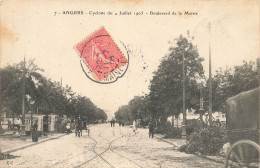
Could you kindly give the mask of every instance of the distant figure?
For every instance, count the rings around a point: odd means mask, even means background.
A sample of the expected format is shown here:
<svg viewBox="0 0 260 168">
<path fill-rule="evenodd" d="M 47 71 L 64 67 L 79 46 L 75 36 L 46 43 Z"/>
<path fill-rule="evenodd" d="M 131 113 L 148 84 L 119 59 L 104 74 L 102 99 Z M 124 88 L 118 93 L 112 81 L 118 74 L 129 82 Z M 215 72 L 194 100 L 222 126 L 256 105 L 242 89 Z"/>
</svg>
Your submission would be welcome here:
<svg viewBox="0 0 260 168">
<path fill-rule="evenodd" d="M 115 125 L 115 120 L 113 120 L 113 128 Z"/>
<path fill-rule="evenodd" d="M 33 131 L 37 131 L 38 127 L 38 121 L 36 120 L 33 126 Z"/>
<path fill-rule="evenodd" d="M 76 123 L 75 134 L 75 135 L 79 137 L 82 136 L 82 123 L 80 119 L 81 118 L 79 118 Z"/>
<path fill-rule="evenodd" d="M 43 127 L 43 135 L 47 136 L 46 135 L 48 134 L 46 134 L 48 131 L 48 126 L 47 122 L 44 122 Z"/>
<path fill-rule="evenodd" d="M 154 131 L 155 125 L 154 121 L 151 121 L 149 124 L 149 138 L 152 137 L 153 139 L 154 135 Z"/>
<path fill-rule="evenodd" d="M 38 127 L 38 121 L 36 120 L 32 128 L 32 133 L 31 131 L 32 136 L 32 140 L 33 142 L 37 142 L 38 140 L 38 135 L 37 131 Z"/>
<path fill-rule="evenodd" d="M 113 125 L 113 121 L 111 119 L 110 124 L 111 122 L 111 128 Z"/>
<path fill-rule="evenodd" d="M 136 125 L 136 121 L 134 119 L 133 124 L 133 132 L 136 132 L 137 128 Z"/>
<path fill-rule="evenodd" d="M 70 123 L 67 123 L 66 128 L 66 132 L 67 134 L 71 133 L 70 127 L 71 129 Z"/>
<path fill-rule="evenodd" d="M 76 122 L 75 129 L 75 136 L 76 136 L 80 137 L 79 128 L 78 122 L 77 124 Z"/>
<path fill-rule="evenodd" d="M 20 127 L 22 123 L 21 118 L 19 116 L 17 120 L 16 126 L 18 130 L 18 133 L 21 134 Z"/>
<path fill-rule="evenodd" d="M 11 121 L 7 120 L 8 124 L 8 130 L 12 129 L 11 128 Z"/>
<path fill-rule="evenodd" d="M 82 137 L 83 124 L 83 123 L 80 119 L 80 134 Z"/>
<path fill-rule="evenodd" d="M 86 124 L 86 131 L 88 134 L 89 137 L 90 130 L 87 126 Z"/>
</svg>

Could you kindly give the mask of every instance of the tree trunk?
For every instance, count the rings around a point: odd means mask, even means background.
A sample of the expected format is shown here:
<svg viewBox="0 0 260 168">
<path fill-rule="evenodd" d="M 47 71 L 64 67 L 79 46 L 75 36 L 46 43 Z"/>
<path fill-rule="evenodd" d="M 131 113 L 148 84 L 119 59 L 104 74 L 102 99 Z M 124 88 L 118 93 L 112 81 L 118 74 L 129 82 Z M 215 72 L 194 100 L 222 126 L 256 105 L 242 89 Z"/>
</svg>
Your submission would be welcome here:
<svg viewBox="0 0 260 168">
<path fill-rule="evenodd" d="M 12 126 L 13 131 L 14 129 L 14 111 L 12 114 L 12 119 L 13 121 Z"/>
<path fill-rule="evenodd" d="M 178 123 L 178 116 L 177 119 L 177 128 L 179 128 Z"/>
</svg>

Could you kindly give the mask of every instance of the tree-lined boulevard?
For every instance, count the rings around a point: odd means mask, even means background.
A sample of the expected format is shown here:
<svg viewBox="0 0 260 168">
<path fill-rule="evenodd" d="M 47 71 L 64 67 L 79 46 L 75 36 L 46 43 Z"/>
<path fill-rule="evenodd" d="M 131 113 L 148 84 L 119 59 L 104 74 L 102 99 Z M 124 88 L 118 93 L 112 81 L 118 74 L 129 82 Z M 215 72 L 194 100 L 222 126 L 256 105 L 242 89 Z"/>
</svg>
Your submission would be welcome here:
<svg viewBox="0 0 260 168">
<path fill-rule="evenodd" d="M 9 65 L 0 69 L 1 84 L 0 89 L 0 103 L 1 121 L 8 121 L 8 128 L 3 129 L 0 124 L 1 138 L 14 143 L 13 137 L 27 141 L 32 138 L 39 136 L 46 138 L 58 133 L 63 133 L 64 136 L 45 141 L 38 144 L 35 140 L 35 145 L 15 150 L 10 154 L 6 153 L 0 153 L 1 167 L 118 167 L 213 167 L 221 167 L 222 164 L 202 158 L 208 156 L 226 156 L 229 140 L 225 131 L 225 125 L 212 117 L 212 113 L 221 111 L 224 116 L 226 112 L 226 99 L 242 92 L 249 91 L 259 87 L 259 78 L 260 66 L 259 61 L 244 61 L 242 65 L 232 67 L 220 68 L 208 79 L 205 75 L 203 64 L 204 58 L 200 57 L 197 47 L 193 43 L 192 37 L 188 36 L 180 35 L 169 49 L 169 53 L 164 56 L 158 68 L 154 73 L 149 86 L 149 93 L 134 97 L 126 105 L 122 105 L 109 120 L 105 111 L 98 107 L 85 95 L 80 95 L 74 92 L 70 86 L 63 86 L 61 81 L 57 82 L 44 76 L 44 70 L 36 65 L 34 60 L 24 60 L 17 64 Z M 47 124 L 39 120 L 39 125 L 47 126 L 47 131 L 40 126 L 33 127 L 38 121 L 33 120 L 33 116 L 39 115 L 47 117 Z M 181 142 L 179 146 L 158 139 L 158 134 L 175 142 Z M 197 119 L 190 120 L 186 119 L 186 112 L 192 112 L 199 115 Z M 182 114 L 182 124 L 176 127 L 174 123 Z M 24 134 L 26 124 L 30 126 L 30 136 Z M 14 118 L 22 118 L 22 123 L 15 124 Z M 51 123 L 56 125 L 53 131 L 48 131 L 52 128 Z M 53 120 L 48 116 L 56 116 L 57 120 Z M 148 137 L 154 133 L 156 138 Z M 125 125 L 119 127 L 117 123 Z M 171 123 L 167 120 L 172 117 Z M 111 125 L 106 123 L 111 120 Z M 8 142 L 5 146 L 8 150 Z M 206 121 L 202 118 L 208 117 Z M 26 118 L 30 114 L 30 119 Z M 17 129 L 13 128 L 16 124 Z"/>
<path fill-rule="evenodd" d="M 155 71 L 149 87 L 150 93 L 143 96 L 136 96 L 126 105 L 121 106 L 116 112 L 115 115 L 116 119 L 131 123 L 134 120 L 140 119 L 145 126 L 151 119 L 156 120 L 162 125 L 166 124 L 168 117 L 173 116 L 177 118 L 183 111 L 183 76 L 185 76 L 185 97 L 184 95 L 185 103 L 185 110 L 193 110 L 197 113 L 202 115 L 209 112 L 209 85 L 209 78 L 205 77 L 205 72 L 202 65 L 204 58 L 200 57 L 196 45 L 195 47 L 192 43 L 191 37 L 185 37 L 181 35 L 176 40 L 176 46 L 169 47 L 169 53 L 162 60 L 157 71 Z M 257 62 L 251 61 L 243 61 L 243 65 L 237 65 L 233 67 L 218 68 L 212 77 L 212 108 L 213 112 L 218 111 L 225 113 L 224 105 L 227 99 L 244 91 L 247 91 L 259 87 L 259 82 L 260 62 L 258 58 Z M 183 62 L 183 57 L 184 59 L 184 65 Z"/>
<path fill-rule="evenodd" d="M 36 65 L 34 60 L 30 60 L 26 61 L 25 59 L 18 64 L 10 65 L 0 69 L 0 74 L 1 80 L 0 91 L 1 103 L 0 101 L 1 117 L 4 113 L 10 114 L 17 117 L 14 118 L 21 117 L 24 121 L 24 114 L 28 114 L 31 112 L 34 114 L 41 114 L 47 116 L 53 114 L 60 116 L 66 115 L 67 118 L 74 119 L 79 117 L 87 119 L 89 123 L 93 123 L 97 120 L 107 120 L 107 114 L 103 110 L 95 106 L 90 99 L 85 96 L 80 95 L 74 92 L 70 86 L 62 86 L 62 78 L 60 82 L 53 81 L 43 75 L 44 70 Z M 0 118 L 1 122 L 3 119 Z M 1 124 L 0 127 L 1 130 Z"/>
<path fill-rule="evenodd" d="M 206 167 L 210 168 L 221 167 L 220 163 L 213 162 L 190 154 L 187 154 L 177 151 L 175 146 L 159 140 L 155 138 L 154 139 L 148 138 L 148 129 L 138 129 L 137 135 L 133 133 L 132 128 L 126 127 L 119 127 L 117 123 L 115 127 L 111 127 L 107 124 L 90 125 L 91 132 L 89 137 L 86 132 L 83 132 L 83 136 L 79 138 L 72 134 L 56 139 L 52 140 L 21 150 L 12 153 L 12 155 L 17 157 L 13 159 L 1 160 L 0 163 L 1 167 L 5 168 L 10 167 L 16 168 L 17 167 L 21 168 L 26 167 L 58 167 L 56 168 L 67 167 L 75 168 L 84 167 L 144 167 L 142 168 L 151 167 L 172 167 L 177 168 Z"/>
</svg>

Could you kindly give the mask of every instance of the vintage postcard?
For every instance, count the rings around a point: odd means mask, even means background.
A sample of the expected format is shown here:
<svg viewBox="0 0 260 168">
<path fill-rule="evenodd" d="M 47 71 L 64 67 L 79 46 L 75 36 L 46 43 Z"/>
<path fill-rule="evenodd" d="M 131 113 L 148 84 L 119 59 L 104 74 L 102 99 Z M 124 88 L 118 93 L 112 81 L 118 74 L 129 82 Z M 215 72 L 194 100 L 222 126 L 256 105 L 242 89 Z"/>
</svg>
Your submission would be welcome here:
<svg viewBox="0 0 260 168">
<path fill-rule="evenodd" d="M 259 0 L 165 0 L 161 1 L 135 0 L 98 0 L 94 1 L 72 0 L 0 0 L 0 168 L 110 168 L 158 168 L 163 167 L 188 168 L 199 167 L 204 168 L 259 167 L 259 130 L 260 116 L 259 97 L 260 93 L 259 82 L 260 77 L 259 38 Z"/>
</svg>

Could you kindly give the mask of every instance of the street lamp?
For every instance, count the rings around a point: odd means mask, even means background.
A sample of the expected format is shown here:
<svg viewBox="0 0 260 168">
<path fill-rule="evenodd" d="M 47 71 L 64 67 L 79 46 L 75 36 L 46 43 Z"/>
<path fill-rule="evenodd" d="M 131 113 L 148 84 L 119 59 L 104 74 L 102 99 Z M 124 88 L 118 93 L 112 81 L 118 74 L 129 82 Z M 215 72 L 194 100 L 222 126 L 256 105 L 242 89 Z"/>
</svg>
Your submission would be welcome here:
<svg viewBox="0 0 260 168">
<path fill-rule="evenodd" d="M 186 50 L 184 45 L 182 56 L 182 64 L 183 64 L 182 68 L 183 84 L 183 104 L 182 111 L 183 115 L 182 130 L 182 139 L 185 139 L 186 141 L 186 108 L 185 104 L 186 98 L 185 81 L 186 76 L 185 71 L 185 54 Z M 189 39 L 190 35 L 188 34 L 190 34 L 188 30 L 187 33 Z M 188 44 L 190 45 L 187 47 L 191 47 L 191 43 L 189 42 Z M 193 37 L 192 38 L 193 40 Z"/>
<path fill-rule="evenodd" d="M 183 113 L 182 111 L 183 115 L 182 130 L 182 135 L 181 133 L 182 139 L 186 139 L 186 117 L 185 102 L 185 65 L 184 60 L 185 62 L 184 58 L 185 60 L 184 56 L 185 52 L 185 47 L 182 55 L 183 68 L 182 66 L 183 70 L 182 68 L 183 73 L 182 71 L 183 77 L 183 108 L 182 106 Z"/>
<path fill-rule="evenodd" d="M 211 25 L 209 22 L 209 113 L 208 111 L 209 115 L 209 124 L 212 125 L 212 81 L 211 66 L 211 48 L 210 37 L 210 33 Z"/>
</svg>

